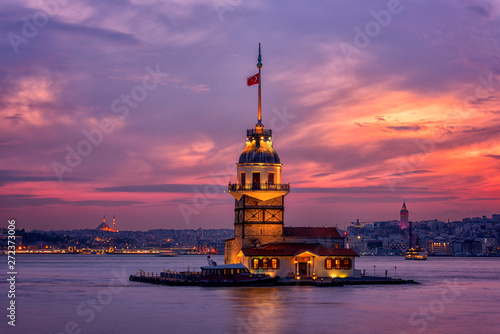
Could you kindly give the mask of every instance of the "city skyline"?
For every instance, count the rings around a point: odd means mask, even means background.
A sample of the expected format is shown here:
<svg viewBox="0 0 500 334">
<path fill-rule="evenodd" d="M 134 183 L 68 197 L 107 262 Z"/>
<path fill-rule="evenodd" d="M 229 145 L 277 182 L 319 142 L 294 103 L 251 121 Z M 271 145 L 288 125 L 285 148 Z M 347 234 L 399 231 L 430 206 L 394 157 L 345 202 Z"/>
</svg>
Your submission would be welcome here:
<svg viewBox="0 0 500 334">
<path fill-rule="evenodd" d="M 247 87 L 247 78 L 255 74 L 259 41 L 262 45 L 262 113 L 265 129 L 273 129 L 273 144 L 283 163 L 283 182 L 292 185 L 285 206 L 286 226 L 347 226 L 358 218 L 363 221 L 398 220 L 402 203 L 406 201 L 411 221 L 438 219 L 445 221 L 499 213 L 500 169 L 499 117 L 500 63 L 500 4 L 493 1 L 452 2 L 369 1 L 353 4 L 321 2 L 321 6 L 261 2 L 224 4 L 213 2 L 90 3 L 58 3 L 54 0 L 45 7 L 31 1 L 9 1 L 2 3 L 0 63 L 0 125 L 0 207 L 2 219 L 16 218 L 19 228 L 44 230 L 95 228 L 103 214 L 116 214 L 119 230 L 232 228 L 234 220 L 234 200 L 227 192 L 227 183 L 236 181 L 236 162 L 244 147 L 246 130 L 253 128 L 257 120 L 257 86 Z"/>
</svg>

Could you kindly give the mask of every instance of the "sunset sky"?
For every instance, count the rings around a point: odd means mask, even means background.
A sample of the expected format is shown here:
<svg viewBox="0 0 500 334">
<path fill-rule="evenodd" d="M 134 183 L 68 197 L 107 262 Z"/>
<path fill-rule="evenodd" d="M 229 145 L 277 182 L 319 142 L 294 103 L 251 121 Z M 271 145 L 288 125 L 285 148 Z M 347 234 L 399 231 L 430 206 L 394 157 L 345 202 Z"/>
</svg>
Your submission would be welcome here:
<svg viewBox="0 0 500 334">
<path fill-rule="evenodd" d="M 16 218 L 18 229 L 64 229 L 95 228 L 103 218 L 116 214 L 118 230 L 146 230 L 156 228 L 233 228 L 234 198 L 225 192 L 228 182 L 237 180 L 235 164 L 244 147 L 246 131 L 257 121 L 257 86 L 246 87 L 246 78 L 255 74 L 259 41 L 262 45 L 263 125 L 273 130 L 274 146 L 283 164 L 283 181 L 291 184 L 291 193 L 286 197 L 285 224 L 289 226 L 346 226 L 358 218 L 363 222 L 398 219 L 401 206 L 405 198 L 411 220 L 452 220 L 500 213 L 500 1 L 471 1 L 288 1 L 194 0 L 156 1 L 141 0 L 119 1 L 7 0 L 0 3 L 0 214 L 5 228 L 8 218 Z"/>
</svg>

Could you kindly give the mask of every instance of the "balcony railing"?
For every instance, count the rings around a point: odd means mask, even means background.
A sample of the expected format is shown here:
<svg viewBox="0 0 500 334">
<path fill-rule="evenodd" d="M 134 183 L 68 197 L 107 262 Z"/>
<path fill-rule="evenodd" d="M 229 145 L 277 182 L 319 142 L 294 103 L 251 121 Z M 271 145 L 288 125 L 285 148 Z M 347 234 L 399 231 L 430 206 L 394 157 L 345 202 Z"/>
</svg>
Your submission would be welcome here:
<svg viewBox="0 0 500 334">
<path fill-rule="evenodd" d="M 239 184 L 233 184 L 229 183 L 228 190 L 231 191 L 243 191 L 247 190 L 254 191 L 285 191 L 289 192 L 290 190 L 290 184 L 275 184 L 261 183 Z"/>
</svg>

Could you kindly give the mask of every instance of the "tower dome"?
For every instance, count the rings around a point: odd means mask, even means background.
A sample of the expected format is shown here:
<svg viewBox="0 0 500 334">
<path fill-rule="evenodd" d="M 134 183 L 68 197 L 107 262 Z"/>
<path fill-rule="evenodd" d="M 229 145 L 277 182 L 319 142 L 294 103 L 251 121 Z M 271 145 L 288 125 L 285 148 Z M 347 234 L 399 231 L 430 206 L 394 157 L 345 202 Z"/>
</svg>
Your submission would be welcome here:
<svg viewBox="0 0 500 334">
<path fill-rule="evenodd" d="M 239 163 L 261 163 L 280 164 L 280 159 L 277 153 L 274 149 L 272 145 L 272 139 L 271 135 L 270 130 L 265 130 L 263 131 L 265 134 L 260 135 L 251 130 L 248 129 L 246 146 L 244 150 L 241 154 L 239 158 Z"/>
</svg>

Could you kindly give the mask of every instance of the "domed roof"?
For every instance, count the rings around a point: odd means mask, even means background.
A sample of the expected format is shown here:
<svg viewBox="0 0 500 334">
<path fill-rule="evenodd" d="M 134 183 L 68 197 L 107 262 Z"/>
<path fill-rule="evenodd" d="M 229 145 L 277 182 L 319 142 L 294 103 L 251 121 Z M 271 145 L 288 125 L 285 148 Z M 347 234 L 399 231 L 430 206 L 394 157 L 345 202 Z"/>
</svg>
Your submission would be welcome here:
<svg viewBox="0 0 500 334">
<path fill-rule="evenodd" d="M 277 153 L 273 148 L 271 142 L 267 140 L 258 140 L 254 140 L 248 141 L 245 150 L 241 154 L 239 159 L 239 163 L 263 163 L 280 164 L 280 159 Z"/>
<path fill-rule="evenodd" d="M 103 222 L 103 223 L 100 224 L 100 225 L 96 228 L 100 230 L 104 229 L 108 229 L 110 228 L 109 225 Z"/>
</svg>

